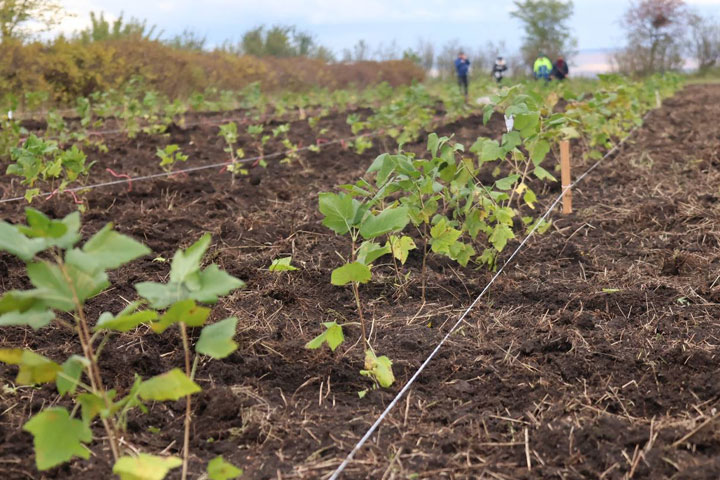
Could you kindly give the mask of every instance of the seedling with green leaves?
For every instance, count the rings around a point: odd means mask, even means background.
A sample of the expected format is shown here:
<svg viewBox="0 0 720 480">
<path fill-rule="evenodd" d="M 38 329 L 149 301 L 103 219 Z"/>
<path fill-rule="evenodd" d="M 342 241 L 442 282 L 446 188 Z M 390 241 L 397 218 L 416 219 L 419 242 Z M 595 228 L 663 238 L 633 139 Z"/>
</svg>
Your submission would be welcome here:
<svg viewBox="0 0 720 480">
<path fill-rule="evenodd" d="M 155 155 L 161 159 L 160 166 L 165 172 L 171 172 L 175 163 L 178 162 L 185 162 L 189 159 L 188 155 L 183 154 L 180 148 L 177 144 L 171 144 L 162 149 L 158 147 Z"/>
<path fill-rule="evenodd" d="M 52 190 L 62 192 L 70 182 L 77 180 L 81 176 L 86 176 L 94 162 L 87 164 L 87 157 L 75 144 L 69 149 L 64 150 L 58 147 L 57 142 L 50 140 L 44 140 L 33 134 L 19 147 L 11 148 L 11 159 L 15 162 L 8 166 L 6 173 L 16 175 L 23 178 L 21 183 L 26 186 L 25 198 L 29 202 L 40 193 L 39 188 L 33 188 L 38 180 L 50 181 Z"/>
<path fill-rule="evenodd" d="M 134 285 L 140 297 L 117 314 L 102 312 L 93 327 L 87 315 L 87 301 L 110 288 L 108 272 L 151 252 L 147 247 L 129 237 L 118 233 L 108 224 L 80 246 L 80 218 L 77 211 L 61 220 L 54 220 L 31 208 L 26 208 L 27 225 L 14 225 L 0 221 L 0 251 L 6 251 L 25 261 L 32 290 L 9 290 L 0 299 L 0 326 L 28 326 L 38 330 L 54 323 L 75 333 L 82 350 L 59 363 L 27 349 L 0 348 L 0 361 L 19 367 L 15 383 L 21 385 L 54 383 L 60 395 L 72 398 L 77 406 L 70 412 L 65 406 L 53 406 L 36 413 L 23 427 L 33 435 L 37 469 L 46 470 L 69 461 L 74 457 L 88 458 L 93 437 L 91 427 L 98 420 L 103 426 L 115 463 L 113 471 L 122 478 L 132 479 L 163 478 L 170 469 L 182 466 L 182 479 L 187 477 L 191 414 L 191 396 L 202 390 L 193 379 L 200 355 L 223 359 L 238 347 L 233 339 L 238 318 L 232 317 L 207 325 L 210 309 L 199 304 L 215 304 L 219 297 L 241 287 L 243 283 L 212 264 L 202 270 L 201 262 L 210 243 L 208 233 L 187 249 L 176 252 L 171 265 L 169 283 L 143 282 Z M 142 325 L 149 326 L 148 332 L 161 333 L 174 325 L 178 327 L 182 340 L 185 360 L 184 371 L 176 368 L 147 380 L 136 374 L 134 384 L 122 396 L 119 390 L 107 388 L 97 359 L 111 336 L 133 330 Z M 134 409 L 146 411 L 145 402 L 186 399 L 185 429 L 182 458 L 127 454 L 120 439 L 129 412 Z M 187 327 L 202 327 L 193 359 Z M 158 472 L 149 477 L 148 470 Z"/>
<path fill-rule="evenodd" d="M 237 124 L 234 122 L 230 122 L 219 127 L 219 135 L 225 140 L 226 146 L 224 149 L 225 152 L 230 154 L 231 163 L 227 166 L 227 170 L 231 173 L 232 177 L 231 183 L 234 185 L 235 179 L 235 175 L 238 173 L 245 175 L 249 174 L 248 173 L 247 169 L 241 167 L 241 164 L 237 163 L 239 159 L 242 159 L 245 155 L 243 149 L 236 147 L 238 140 L 238 135 Z"/>
<path fill-rule="evenodd" d="M 373 350 L 367 336 L 366 325 L 358 285 L 368 283 L 372 276 L 371 270 L 373 262 L 393 251 L 389 241 L 383 246 L 375 240 L 403 230 L 410 220 L 407 207 L 389 202 L 384 206 L 380 197 L 361 202 L 348 193 L 320 193 L 319 198 L 319 210 L 324 215 L 323 224 L 339 235 L 349 235 L 351 242 L 349 253 L 344 264 L 331 272 L 331 284 L 338 286 L 351 285 L 361 326 L 362 339 L 365 350 Z M 325 323 L 326 331 L 323 335 L 328 335 L 327 329 L 342 328 L 334 324 Z M 318 342 L 308 344 L 308 348 L 312 348 Z"/>
</svg>

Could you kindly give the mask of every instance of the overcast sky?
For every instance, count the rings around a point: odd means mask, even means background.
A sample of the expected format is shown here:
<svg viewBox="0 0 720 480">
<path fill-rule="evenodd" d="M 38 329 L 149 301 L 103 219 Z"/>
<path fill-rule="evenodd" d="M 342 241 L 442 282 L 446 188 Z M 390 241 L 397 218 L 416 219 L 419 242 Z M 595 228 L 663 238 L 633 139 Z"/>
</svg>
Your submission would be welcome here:
<svg viewBox="0 0 720 480">
<path fill-rule="evenodd" d="M 148 24 L 155 25 L 168 37 L 189 28 L 206 37 L 210 46 L 220 44 L 225 40 L 237 41 L 244 31 L 261 24 L 295 25 L 315 35 L 319 43 L 329 47 L 338 54 L 345 48 L 351 48 L 359 39 L 365 39 L 373 48 L 380 44 L 389 45 L 394 39 L 401 48 L 414 46 L 420 36 L 440 46 L 454 39 L 471 48 L 483 46 L 489 41 L 504 41 L 511 53 L 517 50 L 522 38 L 519 22 L 508 15 L 513 8 L 512 0 L 259 0 L 123 0 L 63 0 L 66 9 L 76 15 L 62 25 L 65 31 L 89 24 L 89 11 L 102 11 L 112 18 L 124 13 L 126 18 L 135 17 L 148 20 Z M 623 45 L 623 37 L 618 21 L 629 4 L 629 0 L 575 0 L 575 14 L 571 21 L 571 29 L 578 40 L 580 51 L 612 48 Z M 703 15 L 720 17 L 720 0 L 686 0 Z"/>
</svg>

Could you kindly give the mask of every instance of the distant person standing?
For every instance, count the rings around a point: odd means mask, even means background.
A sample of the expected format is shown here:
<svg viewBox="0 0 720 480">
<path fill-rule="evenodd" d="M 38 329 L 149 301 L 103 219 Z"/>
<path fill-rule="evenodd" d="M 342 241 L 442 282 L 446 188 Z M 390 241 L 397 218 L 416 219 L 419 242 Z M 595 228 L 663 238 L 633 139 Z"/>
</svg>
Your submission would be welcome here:
<svg viewBox="0 0 720 480">
<path fill-rule="evenodd" d="M 468 95 L 468 73 L 470 65 L 470 62 L 464 52 L 460 51 L 454 63 L 457 75 L 460 88 L 466 99 Z"/>
<path fill-rule="evenodd" d="M 533 67 L 533 71 L 535 79 L 543 79 L 549 82 L 551 73 L 553 69 L 553 65 L 549 58 L 543 54 L 540 54 L 535 61 Z"/>
<path fill-rule="evenodd" d="M 508 68 L 504 59 L 502 56 L 498 56 L 495 62 L 492 70 L 492 74 L 498 84 L 500 84 L 504 77 L 504 73 Z"/>
<path fill-rule="evenodd" d="M 563 58 L 559 57 L 556 61 L 554 65 L 552 70 L 551 75 L 560 81 L 564 80 L 569 74 L 569 68 L 567 64 Z"/>
</svg>

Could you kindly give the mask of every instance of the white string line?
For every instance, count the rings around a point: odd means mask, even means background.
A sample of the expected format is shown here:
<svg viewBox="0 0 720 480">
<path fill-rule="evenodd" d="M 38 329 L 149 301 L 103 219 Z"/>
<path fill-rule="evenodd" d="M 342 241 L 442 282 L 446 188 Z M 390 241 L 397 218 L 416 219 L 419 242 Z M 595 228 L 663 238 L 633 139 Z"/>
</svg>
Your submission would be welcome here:
<svg viewBox="0 0 720 480">
<path fill-rule="evenodd" d="M 167 172 L 163 172 L 144 176 L 134 177 L 84 186 L 73 187 L 65 189 L 61 192 L 75 192 L 89 190 L 109 186 L 136 182 L 186 173 L 236 164 L 243 164 L 264 159 L 272 158 L 308 150 L 314 147 L 322 148 L 324 146 L 351 141 L 365 137 L 376 137 L 380 132 L 372 132 L 345 138 L 332 140 L 318 144 L 313 144 L 298 148 L 269 154 L 246 158 L 236 160 L 235 162 L 229 161 L 209 165 L 205 165 Z M 24 196 L 3 199 L 0 199 L 0 204 L 24 200 Z M 48 196 L 56 192 L 44 192 L 37 195 L 40 196 Z"/>
<path fill-rule="evenodd" d="M 475 299 L 459 318 L 413 375 L 357 443 L 328 480 L 337 480 L 342 473 L 352 460 L 354 456 L 367 441 L 411 386 L 449 338 L 456 330 L 470 312 L 489 289 L 505 268 L 510 263 L 565 195 L 569 191 L 607 158 L 616 152 L 639 127 L 634 127 L 624 139 L 598 160 L 573 182 L 562 190 L 560 194 L 553 202 L 541 218 L 536 222 L 531 230 L 491 279 Z"/>
</svg>

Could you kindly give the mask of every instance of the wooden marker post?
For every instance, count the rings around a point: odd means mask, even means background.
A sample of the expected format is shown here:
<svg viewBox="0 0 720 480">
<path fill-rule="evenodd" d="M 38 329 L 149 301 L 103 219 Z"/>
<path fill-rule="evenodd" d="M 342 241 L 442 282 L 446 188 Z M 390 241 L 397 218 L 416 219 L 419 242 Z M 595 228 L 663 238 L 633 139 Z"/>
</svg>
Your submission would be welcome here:
<svg viewBox="0 0 720 480">
<path fill-rule="evenodd" d="M 561 173 L 562 189 L 565 193 L 562 200 L 562 210 L 563 214 L 568 214 L 572 213 L 572 193 L 569 189 L 571 182 L 570 151 L 570 144 L 568 140 L 564 140 L 560 142 L 561 164 Z"/>
</svg>

